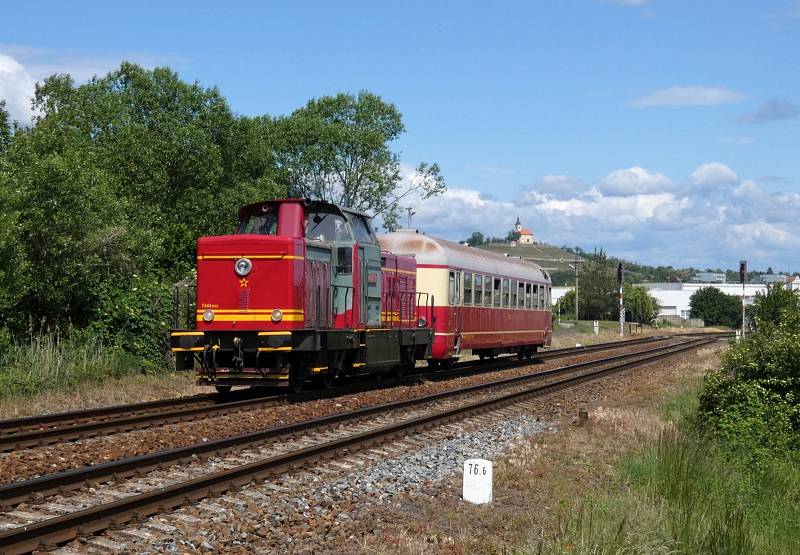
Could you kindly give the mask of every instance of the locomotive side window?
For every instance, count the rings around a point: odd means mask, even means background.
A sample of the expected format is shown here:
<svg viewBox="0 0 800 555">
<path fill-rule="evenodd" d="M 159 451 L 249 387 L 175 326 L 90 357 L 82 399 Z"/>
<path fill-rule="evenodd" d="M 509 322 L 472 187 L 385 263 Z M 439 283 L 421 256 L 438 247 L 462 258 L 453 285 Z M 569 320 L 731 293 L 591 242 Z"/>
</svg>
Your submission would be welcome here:
<svg viewBox="0 0 800 555">
<path fill-rule="evenodd" d="M 525 308 L 527 309 L 531 309 L 532 307 L 532 296 L 531 292 L 532 290 L 532 286 L 530 283 L 526 283 L 528 284 L 525 284 Z"/>
<path fill-rule="evenodd" d="M 501 278 L 494 278 L 493 289 L 493 307 L 501 307 Z"/>
<path fill-rule="evenodd" d="M 517 302 L 518 304 L 517 295 L 517 281 L 513 280 L 510 284 L 511 288 L 510 295 L 511 293 L 509 308 L 517 308 Z"/>
<path fill-rule="evenodd" d="M 315 240 L 326 241 L 344 241 L 348 240 L 352 241 L 352 237 L 344 219 L 341 215 L 330 212 L 320 211 L 309 211 L 306 215 L 306 238 Z"/>
<path fill-rule="evenodd" d="M 364 217 L 351 214 L 350 218 L 357 242 L 362 243 L 377 244 L 377 240 L 368 222 Z"/>
<path fill-rule="evenodd" d="M 475 274 L 474 279 L 474 300 L 473 304 L 476 306 L 481 306 L 483 303 L 483 282 L 482 275 Z"/>
<path fill-rule="evenodd" d="M 492 276 L 484 276 L 484 306 L 492 306 Z"/>
<path fill-rule="evenodd" d="M 246 216 L 240 224 L 236 232 L 238 234 L 273 235 L 277 235 L 277 224 L 278 220 L 277 213 L 277 209 L 272 207 L 265 207 L 266 211 L 262 213 L 252 213 Z"/>
<path fill-rule="evenodd" d="M 464 273 L 464 294 L 463 305 L 473 305 L 473 274 L 469 273 Z"/>
<path fill-rule="evenodd" d="M 352 262 L 353 258 L 352 253 L 352 247 L 339 247 L 337 250 L 337 263 L 336 270 L 337 274 L 352 274 Z"/>
<path fill-rule="evenodd" d="M 502 279 L 502 306 L 507 308 L 509 305 L 509 279 Z"/>
</svg>

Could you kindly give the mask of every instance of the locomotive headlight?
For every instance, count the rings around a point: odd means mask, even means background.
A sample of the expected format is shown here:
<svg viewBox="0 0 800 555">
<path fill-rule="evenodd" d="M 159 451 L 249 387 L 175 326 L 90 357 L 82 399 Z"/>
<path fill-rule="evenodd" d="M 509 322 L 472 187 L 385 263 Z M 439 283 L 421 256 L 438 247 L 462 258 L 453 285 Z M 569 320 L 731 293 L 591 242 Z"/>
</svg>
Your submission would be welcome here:
<svg viewBox="0 0 800 555">
<path fill-rule="evenodd" d="M 206 309 L 203 313 L 203 320 L 208 323 L 212 322 L 214 318 L 214 311 L 211 309 Z"/>
<path fill-rule="evenodd" d="M 235 270 L 236 274 L 243 277 L 247 275 L 251 272 L 252 268 L 252 263 L 249 259 L 245 258 L 241 258 L 235 261 Z"/>
<path fill-rule="evenodd" d="M 426 326 L 427 322 L 425 317 L 420 317 L 417 321 L 417 327 L 422 328 Z"/>
<path fill-rule="evenodd" d="M 276 323 L 281 321 L 283 317 L 283 312 L 279 309 L 274 309 L 271 314 L 271 318 L 273 322 L 277 322 Z"/>
</svg>

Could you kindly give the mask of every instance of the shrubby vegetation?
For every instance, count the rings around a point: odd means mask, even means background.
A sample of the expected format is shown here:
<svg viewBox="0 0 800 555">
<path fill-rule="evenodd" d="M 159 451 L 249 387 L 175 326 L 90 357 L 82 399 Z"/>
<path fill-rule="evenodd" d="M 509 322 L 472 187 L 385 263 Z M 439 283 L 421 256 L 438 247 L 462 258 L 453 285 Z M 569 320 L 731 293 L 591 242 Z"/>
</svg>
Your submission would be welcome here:
<svg viewBox="0 0 800 555">
<path fill-rule="evenodd" d="M 308 194 L 380 213 L 388 226 L 395 222 L 400 200 L 409 193 L 425 197 L 444 191 L 444 181 L 436 164 L 421 163 L 411 185 L 400 187 L 399 157 L 388 145 L 405 130 L 397 108 L 368 92 L 315 99 L 288 117 L 245 117 L 234 114 L 218 90 L 183 81 L 167 67 L 150 70 L 125 62 L 118 70 L 79 86 L 67 75 L 54 75 L 37 86 L 33 103 L 37 116 L 31 128 L 9 125 L 8 115 L 0 103 L 0 267 L 0 356 L 6 369 L 3 379 L 10 380 L 15 361 L 46 334 L 61 329 L 63 338 L 51 340 L 55 350 L 108 348 L 137 357 L 144 368 L 163 367 L 165 336 L 169 323 L 172 284 L 191 276 L 198 236 L 228 233 L 233 229 L 240 205 L 290 194 Z"/>
<path fill-rule="evenodd" d="M 701 402 L 701 420 L 705 431 L 730 447 L 746 453 L 758 462 L 774 456 L 795 458 L 800 464 L 800 363 L 800 300 L 795 292 L 789 291 L 778 284 L 771 287 L 766 294 L 757 296 L 751 312 L 755 330 L 745 341 L 732 345 L 724 357 L 722 371 L 709 374 Z"/>
</svg>

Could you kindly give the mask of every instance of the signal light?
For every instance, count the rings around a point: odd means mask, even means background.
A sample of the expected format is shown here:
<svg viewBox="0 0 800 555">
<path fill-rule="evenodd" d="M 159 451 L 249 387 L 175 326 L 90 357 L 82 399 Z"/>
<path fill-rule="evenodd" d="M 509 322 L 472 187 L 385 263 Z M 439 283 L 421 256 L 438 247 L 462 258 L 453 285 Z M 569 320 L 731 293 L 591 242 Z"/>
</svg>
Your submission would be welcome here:
<svg viewBox="0 0 800 555">
<path fill-rule="evenodd" d="M 624 266 L 622 262 L 621 261 L 618 265 L 617 272 L 617 280 L 619 284 L 623 283 L 624 277 Z"/>
<path fill-rule="evenodd" d="M 740 283 L 744 284 L 746 282 L 747 274 L 747 263 L 744 259 L 739 262 L 739 267 Z"/>
</svg>

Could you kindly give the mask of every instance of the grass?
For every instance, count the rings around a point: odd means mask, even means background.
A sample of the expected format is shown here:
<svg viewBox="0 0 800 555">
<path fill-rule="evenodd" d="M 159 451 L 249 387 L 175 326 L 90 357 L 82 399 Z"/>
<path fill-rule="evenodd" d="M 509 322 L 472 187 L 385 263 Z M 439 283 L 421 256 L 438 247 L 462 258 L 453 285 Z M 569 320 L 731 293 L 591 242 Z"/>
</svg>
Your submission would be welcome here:
<svg viewBox="0 0 800 555">
<path fill-rule="evenodd" d="M 100 381 L 141 372 L 142 364 L 135 358 L 119 349 L 106 347 L 96 340 L 79 341 L 60 337 L 56 334 L 42 334 L 33 337 L 28 342 L 14 344 L 0 359 L 0 397 L 30 397 L 44 392 L 70 390 L 87 381 Z"/>
<path fill-rule="evenodd" d="M 745 458 L 695 434 L 693 428 L 698 389 L 694 388 L 671 399 L 661 407 L 661 412 L 672 421 L 652 440 L 646 442 L 640 451 L 622 456 L 617 465 L 617 476 L 622 487 L 604 491 L 593 497 L 584 498 L 553 539 L 545 545 L 545 551 L 555 552 L 567 545 L 576 553 L 709 553 L 713 554 L 780 553 L 800 553 L 800 465 L 795 461 L 775 460 L 761 468 L 752 467 Z"/>
</svg>

